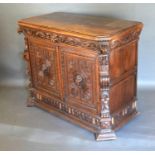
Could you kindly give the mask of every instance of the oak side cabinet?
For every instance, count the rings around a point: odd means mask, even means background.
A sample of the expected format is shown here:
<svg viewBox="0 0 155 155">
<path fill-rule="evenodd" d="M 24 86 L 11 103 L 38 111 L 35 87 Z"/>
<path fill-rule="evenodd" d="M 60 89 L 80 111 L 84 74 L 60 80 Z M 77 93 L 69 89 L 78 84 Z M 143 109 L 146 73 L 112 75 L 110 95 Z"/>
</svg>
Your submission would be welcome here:
<svg viewBox="0 0 155 155">
<path fill-rule="evenodd" d="M 18 22 L 19 28 L 18 33 L 23 32 L 25 39 L 25 46 L 24 57 L 28 64 L 27 70 L 30 80 L 29 89 L 30 87 L 30 93 L 27 105 L 32 106 L 34 105 L 46 110 L 57 116 L 76 124 L 93 132 L 96 136 L 96 140 L 105 140 L 116 139 L 115 130 L 119 128 L 130 120 L 137 114 L 136 103 L 137 73 L 137 61 L 138 39 L 143 26 L 141 22 L 130 21 L 110 18 L 106 18 L 101 16 L 94 16 L 69 13 L 57 12 L 49 14 L 23 19 Z"/>
</svg>

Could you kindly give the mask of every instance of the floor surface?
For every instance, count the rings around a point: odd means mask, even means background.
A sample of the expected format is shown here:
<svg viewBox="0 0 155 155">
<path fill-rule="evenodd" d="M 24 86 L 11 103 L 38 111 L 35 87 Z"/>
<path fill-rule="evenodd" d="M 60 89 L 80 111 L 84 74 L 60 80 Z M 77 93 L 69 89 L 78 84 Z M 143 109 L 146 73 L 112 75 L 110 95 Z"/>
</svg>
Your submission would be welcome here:
<svg viewBox="0 0 155 155">
<path fill-rule="evenodd" d="M 138 108 L 140 113 L 137 117 L 122 128 L 116 132 L 117 140 L 108 141 L 96 142 L 92 133 L 68 122 L 58 118 L 52 115 L 45 111 L 35 107 L 26 107 L 26 102 L 27 92 L 25 88 L 13 87 L 1 87 L 0 90 L 0 150 L 64 150 L 155 150 L 155 90 L 138 90 Z"/>
</svg>

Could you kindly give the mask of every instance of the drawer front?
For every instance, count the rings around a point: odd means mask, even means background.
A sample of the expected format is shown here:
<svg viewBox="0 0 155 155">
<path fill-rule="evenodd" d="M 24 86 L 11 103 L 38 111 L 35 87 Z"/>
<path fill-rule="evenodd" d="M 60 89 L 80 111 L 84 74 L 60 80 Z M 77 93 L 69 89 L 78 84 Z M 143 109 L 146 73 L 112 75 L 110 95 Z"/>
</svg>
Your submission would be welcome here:
<svg viewBox="0 0 155 155">
<path fill-rule="evenodd" d="M 61 76 L 61 72 L 59 68 L 60 64 L 59 53 L 58 49 L 55 45 L 51 45 L 51 43 L 50 42 L 42 41 L 34 39 L 29 39 L 28 42 L 28 46 L 30 57 L 31 71 L 32 77 L 32 81 L 33 87 L 34 87 L 38 90 L 45 92 L 56 97 L 61 98 L 63 97 L 62 85 L 62 81 L 60 77 Z"/>
<path fill-rule="evenodd" d="M 95 53 L 88 52 L 87 50 L 79 49 L 71 47 L 65 46 L 67 47 L 61 47 L 60 50 L 61 51 L 62 67 L 64 79 L 65 92 L 66 102 L 71 105 L 81 109 L 84 110 L 89 110 L 92 112 L 97 112 L 98 106 L 98 98 L 99 100 L 98 94 L 99 96 L 98 89 L 98 80 L 97 61 L 97 57 Z"/>
</svg>

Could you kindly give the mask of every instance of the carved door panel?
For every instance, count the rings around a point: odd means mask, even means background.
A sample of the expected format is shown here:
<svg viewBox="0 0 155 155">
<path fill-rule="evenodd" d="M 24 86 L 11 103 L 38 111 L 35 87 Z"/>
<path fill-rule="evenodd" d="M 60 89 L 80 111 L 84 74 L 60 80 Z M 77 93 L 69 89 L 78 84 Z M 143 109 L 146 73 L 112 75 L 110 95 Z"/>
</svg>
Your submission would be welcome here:
<svg viewBox="0 0 155 155">
<path fill-rule="evenodd" d="M 67 103 L 73 106 L 75 106 L 84 110 L 88 110 L 91 112 L 97 112 L 98 108 L 98 98 L 99 100 L 98 94 L 99 96 L 98 89 L 98 76 L 97 67 L 98 69 L 97 62 L 97 54 L 86 50 L 82 51 L 75 49 L 77 48 L 65 47 L 61 47 L 62 62 L 63 66 L 62 67 L 64 79 L 65 93 Z"/>
<path fill-rule="evenodd" d="M 57 47 L 49 42 L 29 39 L 28 43 L 30 56 L 30 60 L 32 71 L 32 81 L 33 87 L 34 87 L 38 90 L 42 91 L 59 98 L 62 98 L 63 93 L 62 90 L 62 82 L 60 78 L 61 74 L 61 72 L 57 72 L 61 69 L 59 69 L 60 63 L 58 47 Z"/>
</svg>

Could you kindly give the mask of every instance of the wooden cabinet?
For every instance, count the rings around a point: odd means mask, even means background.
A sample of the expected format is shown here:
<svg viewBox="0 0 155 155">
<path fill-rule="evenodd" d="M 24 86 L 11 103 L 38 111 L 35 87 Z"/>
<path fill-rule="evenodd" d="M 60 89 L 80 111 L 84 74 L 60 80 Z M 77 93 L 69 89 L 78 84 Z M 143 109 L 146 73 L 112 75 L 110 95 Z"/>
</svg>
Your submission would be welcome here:
<svg viewBox="0 0 155 155">
<path fill-rule="evenodd" d="M 54 13 L 45 15 L 19 20 L 19 32 L 23 33 L 25 37 L 25 45 L 24 57 L 28 65 L 28 72 L 30 80 L 30 96 L 28 100 L 28 106 L 31 106 L 35 105 L 48 111 L 56 115 L 91 131 L 96 134 L 96 140 L 107 140 L 116 138 L 114 131 L 126 123 L 137 114 L 136 103 L 137 73 L 137 49 L 139 36 L 143 25 L 139 22 L 122 20 L 118 19 L 113 19 L 102 17 L 65 13 Z"/>
</svg>

